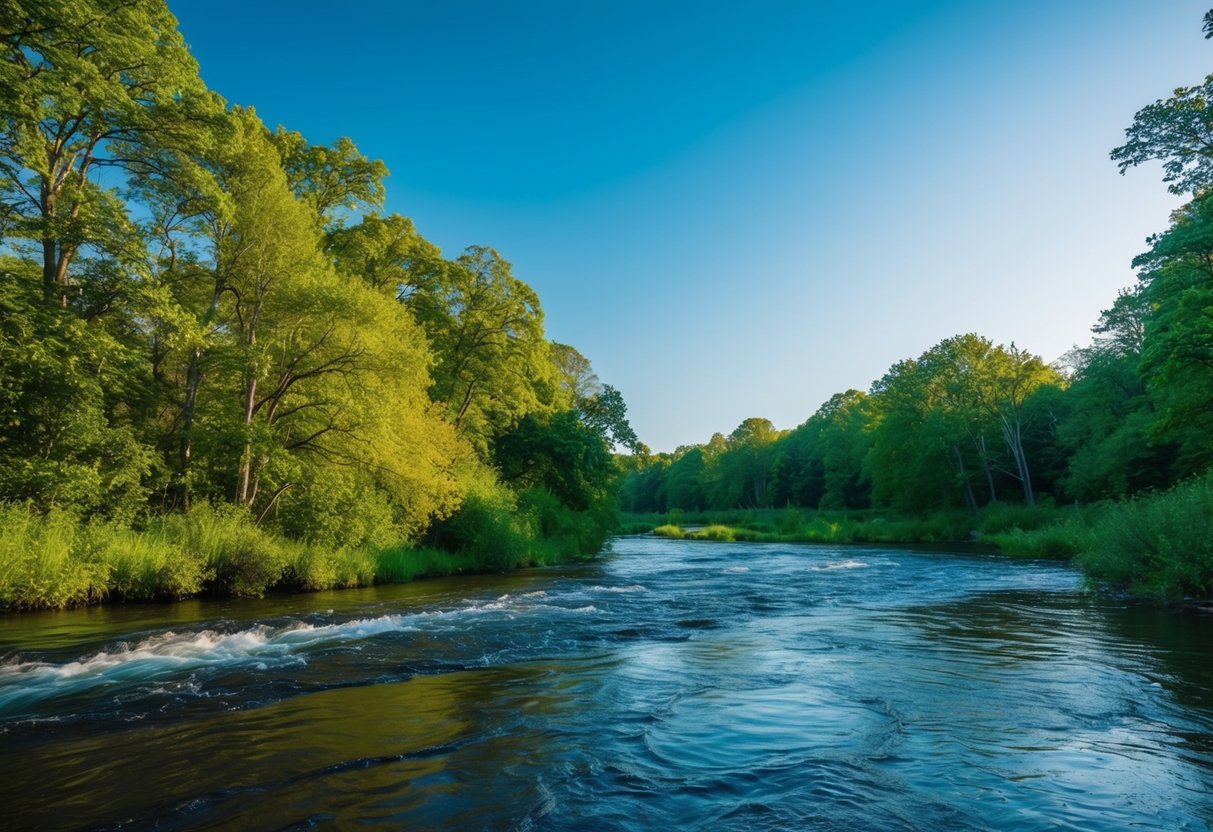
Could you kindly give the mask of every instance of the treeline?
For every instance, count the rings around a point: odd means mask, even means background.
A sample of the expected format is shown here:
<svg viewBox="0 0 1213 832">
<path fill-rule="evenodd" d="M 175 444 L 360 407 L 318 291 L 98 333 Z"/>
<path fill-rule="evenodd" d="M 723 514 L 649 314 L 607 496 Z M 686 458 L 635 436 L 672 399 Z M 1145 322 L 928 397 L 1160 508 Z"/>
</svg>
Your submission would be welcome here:
<svg viewBox="0 0 1213 832">
<path fill-rule="evenodd" d="M 635 463 L 621 491 L 622 508 L 633 513 L 793 506 L 818 510 L 884 510 L 907 515 L 946 511 L 976 513 L 993 504 L 1074 505 L 1126 500 L 1206 475 L 1213 457 L 1213 78 L 1184 89 L 1141 110 L 1112 156 L 1122 169 L 1159 160 L 1172 192 L 1190 197 L 1165 230 L 1147 240 L 1148 249 L 1134 260 L 1139 281 L 1119 294 L 1093 327 L 1094 340 L 1052 366 L 1016 345 L 998 345 L 973 333 L 947 338 L 917 357 L 899 361 L 865 392 L 854 389 L 835 395 L 797 429 L 779 432 L 764 418 L 747 419 L 731 433 Z M 1183 552 L 1149 552 L 1169 547 L 1148 529 L 1138 528 L 1123 548 L 1115 575 L 1121 583 L 1151 582 L 1129 560 L 1176 564 L 1182 557 L 1202 560 L 1174 579 L 1168 591 L 1213 593 L 1213 549 L 1192 543 L 1199 535 L 1183 534 Z M 1133 517 L 1170 517 L 1175 527 L 1206 528 L 1213 511 L 1207 485 L 1195 484 L 1156 505 L 1170 507 L 1152 514 L 1135 504 Z"/>
<path fill-rule="evenodd" d="M 804 423 L 791 431 L 777 431 L 767 419 L 749 418 L 727 436 L 715 434 L 709 442 L 660 455 L 628 475 L 621 496 L 624 510 L 642 512 L 794 506 L 819 510 L 886 508 L 909 514 L 956 508 L 973 512 L 994 503 L 1081 502 L 1120 497 L 1168 484 L 1199 469 L 1212 443 L 1207 433 L 1167 431 L 1173 417 L 1160 399 L 1163 389 L 1144 380 L 1141 337 L 1118 328 L 1089 348 L 1070 354 L 1076 368 L 1070 374 L 1013 345 L 1003 347 L 972 333 L 946 339 L 916 358 L 898 362 L 866 392 L 851 390 L 835 395 Z M 1135 315 L 1144 312 L 1141 293 L 1120 296 L 1116 311 L 1133 302 Z"/>
<path fill-rule="evenodd" d="M 362 155 L 349 139 L 316 146 L 294 131 L 267 128 L 252 108 L 230 104 L 205 87 L 173 17 L 161 0 L 47 0 L 0 5 L 0 502 L 8 503 L 6 527 L 14 528 L 12 506 L 109 529 L 168 529 L 162 518 L 205 508 L 207 521 L 242 527 L 230 547 L 269 535 L 308 543 L 310 559 L 330 550 L 422 544 L 468 555 L 467 566 L 523 562 L 540 550 L 569 557 L 598 550 L 612 525 L 615 442 L 640 451 L 618 392 L 601 384 L 577 349 L 546 340 L 539 297 L 494 249 L 477 246 L 448 259 L 403 216 L 383 213 L 385 165 Z M 120 593 L 103 558 L 84 542 L 67 554 L 62 573 L 44 574 L 49 557 L 5 549 L 0 602 L 16 606 L 40 604 L 36 586 L 66 581 L 72 569 L 89 576 L 84 598 Z M 189 586 L 258 591 L 290 577 L 284 557 L 244 560 L 277 563 L 250 585 L 218 579 L 221 564 L 241 553 L 205 552 L 203 545 L 186 553 L 201 576 Z"/>
</svg>

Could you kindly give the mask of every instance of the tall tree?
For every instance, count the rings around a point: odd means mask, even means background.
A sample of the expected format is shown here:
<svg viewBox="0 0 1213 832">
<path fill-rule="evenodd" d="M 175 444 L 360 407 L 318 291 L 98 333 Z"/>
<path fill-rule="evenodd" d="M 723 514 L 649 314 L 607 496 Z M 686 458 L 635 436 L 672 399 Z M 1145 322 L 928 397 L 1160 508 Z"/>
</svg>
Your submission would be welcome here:
<svg viewBox="0 0 1213 832">
<path fill-rule="evenodd" d="M 1171 98 L 1158 100 L 1142 109 L 1135 115 L 1133 123 L 1126 131 L 1126 142 L 1111 152 L 1112 159 L 1118 163 L 1121 172 L 1149 161 L 1161 161 L 1169 191 L 1176 194 L 1195 193 L 1213 184 L 1213 76 L 1208 76 L 1201 85 L 1177 88 Z"/>
<path fill-rule="evenodd" d="M 71 293 L 70 268 L 81 252 L 90 249 L 121 261 L 131 235 L 112 232 L 130 226 L 124 204 L 92 174 L 103 169 L 138 173 L 149 165 L 149 147 L 171 148 L 189 144 L 195 134 L 191 122 L 216 110 L 199 79 L 197 66 L 185 46 L 175 20 L 161 0 L 44 0 L 36 3 L 0 2 L 0 119 L 0 195 L 6 207 L 0 234 L 35 241 L 39 247 L 45 296 L 66 307 Z"/>
<path fill-rule="evenodd" d="M 373 207 L 382 206 L 385 194 L 382 181 L 389 173 L 383 161 L 367 159 L 347 136 L 338 138 L 332 147 L 309 144 L 300 133 L 285 130 L 281 125 L 270 137 L 279 154 L 289 185 L 298 197 L 310 206 L 320 220 L 326 224 L 336 221 L 339 209 L 353 210 L 361 205 Z"/>
<path fill-rule="evenodd" d="M 1154 433 L 1159 439 L 1178 443 L 1180 474 L 1193 473 L 1213 463 L 1213 443 L 1208 437 L 1213 434 L 1213 378 L 1213 196 L 1203 193 L 1174 215 L 1172 225 L 1166 232 L 1151 238 L 1151 248 L 1135 260 L 1150 309 L 1143 326 L 1141 370 L 1148 382 L 1153 399 L 1158 403 L 1160 414 Z"/>
<path fill-rule="evenodd" d="M 454 261 L 446 263 L 435 284 L 418 289 L 408 302 L 432 342 L 436 359 L 432 397 L 445 406 L 449 420 L 487 457 L 492 439 L 514 426 L 526 413 L 543 408 L 545 394 L 551 399 L 555 373 L 543 334 L 543 314 L 533 288 L 513 276 L 510 265 L 491 248 L 473 247 Z"/>
</svg>

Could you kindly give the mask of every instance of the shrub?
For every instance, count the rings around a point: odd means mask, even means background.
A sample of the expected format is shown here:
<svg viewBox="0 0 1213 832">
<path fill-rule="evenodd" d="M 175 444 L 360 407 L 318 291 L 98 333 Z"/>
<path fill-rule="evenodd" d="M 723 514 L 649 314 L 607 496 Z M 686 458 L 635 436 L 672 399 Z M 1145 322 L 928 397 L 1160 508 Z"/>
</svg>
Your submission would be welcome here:
<svg viewBox="0 0 1213 832">
<path fill-rule="evenodd" d="M 1031 531 L 1056 522 L 1058 518 L 1058 510 L 1049 504 L 1040 504 L 1032 506 L 995 503 L 983 509 L 978 529 L 984 535 L 995 534 L 1012 530 Z"/>
<path fill-rule="evenodd" d="M 1090 549 L 1093 545 L 1094 535 L 1091 527 L 1079 518 L 1072 518 L 1029 531 L 1024 531 L 1017 528 L 1009 531 L 985 536 L 983 540 L 994 545 L 1005 554 L 1062 559 L 1070 559 Z"/>
<path fill-rule="evenodd" d="M 81 554 L 87 560 L 102 564 L 107 571 L 107 585 L 110 592 L 123 600 L 179 599 L 197 594 L 212 574 L 202 556 L 187 549 L 164 533 L 163 528 L 154 527 L 144 532 L 138 532 L 113 524 L 106 524 L 93 521 L 81 530 L 82 543 Z"/>
<path fill-rule="evenodd" d="M 204 503 L 195 506 L 187 513 L 167 516 L 160 521 L 160 527 L 194 557 L 201 559 L 209 573 L 208 587 L 217 593 L 235 596 L 259 596 L 282 579 L 286 567 L 302 544 L 273 537 L 256 526 L 246 510 L 229 505 L 213 506 Z"/>
<path fill-rule="evenodd" d="M 1164 600 L 1178 600 L 1186 597 L 1213 598 L 1213 473 L 1177 486 L 1166 492 L 1144 496 L 1107 507 L 1095 525 L 1091 548 L 1077 560 L 1093 579 Z"/>
<path fill-rule="evenodd" d="M 704 540 L 726 542 L 734 541 L 736 538 L 734 531 L 731 527 L 719 524 L 713 524 L 701 529 L 686 533 L 687 538 L 695 540 Z"/>
</svg>

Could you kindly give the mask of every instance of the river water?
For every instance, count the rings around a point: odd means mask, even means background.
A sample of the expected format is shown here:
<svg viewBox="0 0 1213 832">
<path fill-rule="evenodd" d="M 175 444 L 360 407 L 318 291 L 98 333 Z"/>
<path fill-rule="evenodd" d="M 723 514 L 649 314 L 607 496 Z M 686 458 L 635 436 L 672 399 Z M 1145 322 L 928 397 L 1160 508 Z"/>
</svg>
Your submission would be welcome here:
<svg viewBox="0 0 1213 832">
<path fill-rule="evenodd" d="M 282 829 L 333 828 L 559 830 L 1209 829 L 1213 824 L 1213 617 L 1089 595 L 1069 566 L 966 552 L 917 549 L 703 543 L 627 538 L 591 565 L 241 602 L 195 602 L 31 614 L 0 618 L 0 796 L 8 829 Z"/>
</svg>

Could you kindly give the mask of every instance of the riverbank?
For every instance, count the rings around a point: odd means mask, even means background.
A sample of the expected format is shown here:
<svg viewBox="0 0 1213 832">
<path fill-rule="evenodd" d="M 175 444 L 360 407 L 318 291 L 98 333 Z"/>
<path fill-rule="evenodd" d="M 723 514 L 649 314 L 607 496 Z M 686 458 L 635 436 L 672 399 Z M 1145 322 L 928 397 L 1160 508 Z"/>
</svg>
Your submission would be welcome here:
<svg viewBox="0 0 1213 832">
<path fill-rule="evenodd" d="M 189 511 L 151 519 L 140 528 L 98 519 L 83 521 L 74 513 L 56 509 L 40 514 L 23 505 L 0 504 L 0 610 L 58 609 L 108 602 L 178 600 L 195 596 L 248 597 L 279 589 L 310 591 L 407 582 L 418 578 L 507 571 L 521 567 L 558 564 L 588 558 L 601 549 L 611 528 L 607 518 L 566 511 L 550 505 L 523 505 L 504 517 L 498 512 L 470 511 L 460 520 L 465 528 L 448 529 L 444 539 L 450 549 L 406 544 L 347 547 L 322 546 L 277 535 L 257 526 L 244 511 L 202 504 Z"/>
<path fill-rule="evenodd" d="M 920 518 L 873 512 L 811 512 L 796 508 L 623 515 L 625 532 L 691 540 L 815 543 L 983 543 L 1009 555 L 1074 561 L 1093 582 L 1165 603 L 1206 602 L 1213 598 L 1213 474 L 1182 483 L 1166 491 L 1149 493 L 1133 499 L 1078 507 L 991 505 L 977 513 L 939 512 Z"/>
<path fill-rule="evenodd" d="M 691 512 L 674 511 L 667 514 L 623 514 L 624 529 L 631 534 L 652 534 L 665 538 L 718 541 L 813 543 L 986 543 L 1001 547 L 1029 531 L 1035 532 L 1074 514 L 1075 510 L 1040 506 L 1031 508 L 1000 504 L 988 507 L 976 515 L 960 512 L 938 512 L 924 516 L 906 516 L 889 512 L 857 511 L 814 512 L 797 508 Z M 1012 553 L 1068 559 L 1079 550 L 1041 541 L 1043 551 L 1017 551 Z"/>
</svg>

